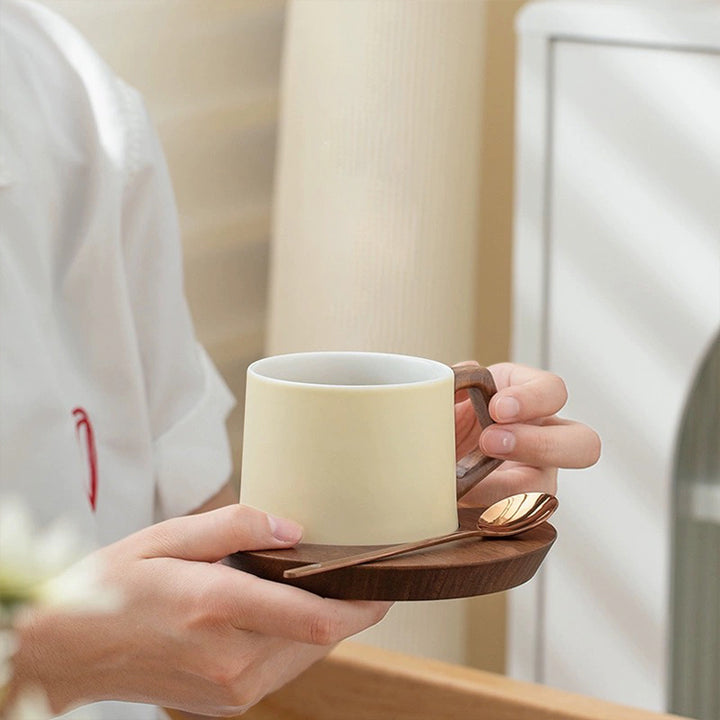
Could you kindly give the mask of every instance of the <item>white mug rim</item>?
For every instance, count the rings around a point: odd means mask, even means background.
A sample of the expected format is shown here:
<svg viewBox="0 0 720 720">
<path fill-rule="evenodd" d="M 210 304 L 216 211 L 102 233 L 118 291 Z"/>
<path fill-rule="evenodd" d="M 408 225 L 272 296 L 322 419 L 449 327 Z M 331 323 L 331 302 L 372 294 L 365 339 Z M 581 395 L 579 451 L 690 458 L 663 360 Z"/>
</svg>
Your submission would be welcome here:
<svg viewBox="0 0 720 720">
<path fill-rule="evenodd" d="M 372 389 L 385 389 L 419 387 L 445 382 L 454 376 L 452 368 L 447 364 L 424 357 L 395 353 L 360 351 L 308 351 L 267 356 L 252 362 L 246 372 L 262 381 L 290 387 L 340 389 L 351 391 L 362 391 Z M 263 371 L 263 366 L 280 365 L 302 360 L 307 361 L 314 358 L 353 359 L 382 361 L 387 360 L 411 367 L 416 371 L 422 369 L 427 371 L 428 377 L 398 382 L 366 383 L 342 383 L 294 380 L 276 376 L 283 374 L 277 371 L 273 375 L 268 368 Z"/>
</svg>

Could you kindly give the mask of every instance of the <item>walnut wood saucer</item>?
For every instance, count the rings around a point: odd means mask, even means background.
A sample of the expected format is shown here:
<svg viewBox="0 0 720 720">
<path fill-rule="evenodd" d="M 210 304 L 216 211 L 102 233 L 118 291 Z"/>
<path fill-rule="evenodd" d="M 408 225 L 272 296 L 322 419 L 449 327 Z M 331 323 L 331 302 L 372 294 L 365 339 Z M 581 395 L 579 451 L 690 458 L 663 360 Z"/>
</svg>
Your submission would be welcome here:
<svg viewBox="0 0 720 720">
<path fill-rule="evenodd" d="M 235 553 L 224 560 L 225 564 L 263 578 L 296 586 L 325 597 L 373 600 L 428 600 L 467 597 L 503 591 L 517 586 L 531 579 L 541 564 L 556 538 L 555 528 L 547 523 L 520 536 L 503 539 L 471 538 L 373 563 L 334 570 L 321 574 L 295 579 L 285 579 L 282 574 L 286 569 L 371 549 L 371 546 L 338 546 L 303 544 L 291 549 Z M 483 508 L 459 507 L 460 528 L 472 528 Z"/>
</svg>

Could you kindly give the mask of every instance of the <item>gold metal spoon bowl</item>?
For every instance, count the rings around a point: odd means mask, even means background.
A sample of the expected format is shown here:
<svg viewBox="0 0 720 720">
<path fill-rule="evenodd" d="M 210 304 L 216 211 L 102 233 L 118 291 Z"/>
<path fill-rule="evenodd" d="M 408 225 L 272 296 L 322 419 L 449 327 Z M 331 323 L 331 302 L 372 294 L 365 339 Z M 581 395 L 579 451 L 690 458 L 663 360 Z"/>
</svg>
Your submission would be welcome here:
<svg viewBox="0 0 720 720">
<path fill-rule="evenodd" d="M 371 562 L 438 545 L 445 543 L 472 537 L 506 537 L 521 534 L 547 521 L 559 505 L 555 495 L 540 492 L 518 493 L 503 499 L 488 507 L 478 518 L 475 529 L 463 530 L 436 537 L 375 549 L 365 552 L 285 570 L 283 574 L 285 578 L 300 578 L 333 570 Z"/>
</svg>

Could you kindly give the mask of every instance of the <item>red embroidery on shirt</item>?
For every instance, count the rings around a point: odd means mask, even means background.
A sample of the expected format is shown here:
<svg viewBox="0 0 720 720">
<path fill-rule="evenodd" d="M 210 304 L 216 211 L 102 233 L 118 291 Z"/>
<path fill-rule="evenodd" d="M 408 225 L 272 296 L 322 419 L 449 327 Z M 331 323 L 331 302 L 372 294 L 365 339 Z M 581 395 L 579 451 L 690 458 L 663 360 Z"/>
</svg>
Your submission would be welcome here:
<svg viewBox="0 0 720 720">
<path fill-rule="evenodd" d="M 77 407 L 71 412 L 76 419 L 76 432 L 81 443 L 87 451 L 89 468 L 89 478 L 88 497 L 91 507 L 94 513 L 96 507 L 98 483 L 97 470 L 97 458 L 93 427 L 85 410 L 81 407 Z"/>
</svg>

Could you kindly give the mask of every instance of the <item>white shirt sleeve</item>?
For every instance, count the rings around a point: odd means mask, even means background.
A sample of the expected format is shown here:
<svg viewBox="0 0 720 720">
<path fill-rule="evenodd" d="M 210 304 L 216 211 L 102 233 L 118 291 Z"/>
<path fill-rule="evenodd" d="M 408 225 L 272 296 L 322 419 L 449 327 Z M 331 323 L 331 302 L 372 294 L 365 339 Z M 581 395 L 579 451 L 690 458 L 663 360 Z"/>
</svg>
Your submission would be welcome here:
<svg viewBox="0 0 720 720">
<path fill-rule="evenodd" d="M 176 206 L 163 153 L 138 93 L 124 85 L 120 85 L 128 130 L 127 173 L 122 214 L 122 240 L 127 282 L 145 382 L 156 477 L 157 516 L 161 518 L 184 514 L 198 507 L 226 483 L 231 473 L 231 455 L 225 422 L 235 400 L 206 353 L 196 341 L 189 310 L 184 293 L 181 250 Z"/>
</svg>

